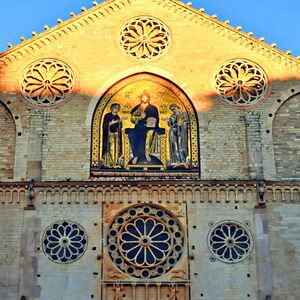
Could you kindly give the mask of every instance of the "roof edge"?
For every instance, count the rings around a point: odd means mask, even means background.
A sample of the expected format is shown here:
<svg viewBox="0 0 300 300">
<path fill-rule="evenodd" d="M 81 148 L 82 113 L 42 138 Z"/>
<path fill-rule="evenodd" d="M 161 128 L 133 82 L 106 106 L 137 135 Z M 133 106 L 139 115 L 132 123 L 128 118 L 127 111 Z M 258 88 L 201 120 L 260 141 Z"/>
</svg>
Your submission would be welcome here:
<svg viewBox="0 0 300 300">
<path fill-rule="evenodd" d="M 61 37 L 77 30 L 102 17 L 105 17 L 110 14 L 130 4 L 137 0 L 108 0 L 101 3 L 97 3 L 96 1 L 93 1 L 94 7 L 87 9 L 84 7 L 81 8 L 82 12 L 76 15 L 75 14 L 70 18 L 64 21 L 60 18 L 57 18 L 58 24 L 50 28 L 45 25 L 45 31 L 38 34 L 34 34 L 32 38 L 27 39 L 14 46 L 11 43 L 11 48 L 1 53 L 0 54 L 0 65 L 8 63 L 24 56 L 21 51 L 28 53 L 32 51 L 37 48 L 41 48 L 45 45 L 50 43 L 55 40 L 59 39 Z M 30 49 L 25 50 L 26 46 Z"/>
<path fill-rule="evenodd" d="M 58 19 L 59 24 L 50 28 L 44 27 L 45 31 L 40 33 L 1 53 L 0 54 L 0 67 L 21 58 L 37 49 L 58 39 L 63 36 L 75 31 L 102 17 L 104 17 L 138 0 L 108 0 L 101 3 L 93 1 L 94 7 L 87 9 L 82 6 L 82 13 L 75 15 L 65 21 Z M 204 9 L 198 10 L 192 6 L 191 2 L 186 3 L 176 0 L 152 0 L 153 2 L 173 10 L 177 14 L 189 18 L 196 23 L 202 22 L 202 24 L 219 31 L 219 33 L 227 37 L 243 46 L 262 53 L 262 54 L 293 68 L 300 70 L 300 59 L 293 56 L 289 53 L 275 48 L 275 44 L 270 45 L 262 39 L 258 39 L 252 36 L 252 33 L 246 33 L 242 31 L 240 26 L 236 27 L 229 25 L 229 21 L 221 21 L 216 18 L 216 14 L 211 16 L 204 13 Z"/>
<path fill-rule="evenodd" d="M 273 52 L 268 56 L 272 56 L 272 53 L 276 55 L 276 54 L 294 63 L 300 67 L 300 56 L 296 57 L 292 56 L 289 50 L 285 52 L 277 48 L 275 48 L 277 44 L 269 44 L 264 42 L 264 38 L 256 38 L 252 36 L 253 34 L 252 32 L 246 33 L 240 30 L 243 28 L 241 26 L 235 27 L 229 25 L 229 20 L 223 21 L 218 20 L 216 15 L 211 16 L 203 12 L 206 11 L 202 8 L 198 10 L 192 6 L 192 2 L 185 3 L 181 1 L 175 0 L 151 0 L 154 2 L 165 7 L 167 7 L 174 10 L 174 12 L 185 17 L 195 21 L 195 23 L 199 23 L 200 20 L 204 26 L 206 22 L 211 23 L 206 25 L 209 27 L 215 27 L 215 25 L 219 26 L 218 30 L 220 28 L 224 37 L 230 31 L 239 36 L 235 39 L 241 43 L 241 45 L 250 47 L 255 48 L 253 43 L 254 43 L 260 46 L 258 52 L 262 51 L 263 53 L 264 48 L 268 51 Z M 234 40 L 234 36 L 230 36 L 230 40 Z M 192 12 L 195 15 L 191 15 Z M 179 9 L 175 6 L 180 7 Z"/>
</svg>

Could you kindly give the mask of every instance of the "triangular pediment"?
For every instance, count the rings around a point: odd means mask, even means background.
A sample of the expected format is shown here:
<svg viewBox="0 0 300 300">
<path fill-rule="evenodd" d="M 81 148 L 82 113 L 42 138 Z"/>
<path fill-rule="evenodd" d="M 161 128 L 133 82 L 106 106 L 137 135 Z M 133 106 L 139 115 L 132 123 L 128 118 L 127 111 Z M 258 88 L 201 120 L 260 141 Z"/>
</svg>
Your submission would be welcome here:
<svg viewBox="0 0 300 300">
<path fill-rule="evenodd" d="M 215 16 L 210 16 L 206 14 L 201 10 L 194 9 L 189 2 L 186 4 L 182 2 L 174 0 L 114 0 L 104 2 L 99 4 L 94 1 L 94 7 L 88 9 L 82 8 L 82 13 L 78 15 L 74 15 L 69 19 L 65 21 L 58 19 L 59 24 L 51 28 L 45 27 L 45 31 L 39 34 L 35 34 L 30 40 L 24 40 L 21 44 L 14 46 L 10 44 L 10 49 L 0 54 L 0 65 L 6 64 L 16 60 L 21 59 L 25 56 L 52 43 L 61 40 L 66 36 L 81 30 L 81 28 L 86 27 L 95 22 L 101 22 L 101 19 L 107 19 L 113 14 L 117 14 L 122 10 L 135 5 L 143 5 L 147 2 L 151 2 L 162 9 L 167 9 L 169 12 L 169 16 L 173 18 L 184 19 L 192 22 L 195 29 L 199 26 L 205 27 L 212 32 L 219 35 L 220 37 L 229 39 L 243 48 L 251 49 L 253 51 L 292 68 L 298 70 L 300 65 L 298 58 L 292 57 L 289 52 L 284 52 L 276 49 L 274 44 L 270 45 L 266 43 L 261 39 L 254 38 L 251 33 L 248 34 L 241 31 L 239 27 L 235 28 L 229 25 L 227 21 L 223 22 L 218 20 Z M 145 4 L 145 14 L 148 13 Z"/>
</svg>

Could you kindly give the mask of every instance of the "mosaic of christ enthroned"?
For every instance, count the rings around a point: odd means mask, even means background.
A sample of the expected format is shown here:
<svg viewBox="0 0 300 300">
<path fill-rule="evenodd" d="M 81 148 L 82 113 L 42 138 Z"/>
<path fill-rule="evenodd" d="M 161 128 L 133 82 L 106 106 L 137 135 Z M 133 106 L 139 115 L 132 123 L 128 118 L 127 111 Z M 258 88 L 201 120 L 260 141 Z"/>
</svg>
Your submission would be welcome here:
<svg viewBox="0 0 300 300">
<path fill-rule="evenodd" d="M 101 98 L 95 110 L 92 127 L 92 174 L 96 175 L 105 172 L 141 171 L 146 172 L 197 172 L 199 168 L 197 118 L 193 107 L 190 101 L 183 91 L 169 81 L 157 76 L 147 73 L 143 73 L 127 77 L 110 88 Z"/>
</svg>

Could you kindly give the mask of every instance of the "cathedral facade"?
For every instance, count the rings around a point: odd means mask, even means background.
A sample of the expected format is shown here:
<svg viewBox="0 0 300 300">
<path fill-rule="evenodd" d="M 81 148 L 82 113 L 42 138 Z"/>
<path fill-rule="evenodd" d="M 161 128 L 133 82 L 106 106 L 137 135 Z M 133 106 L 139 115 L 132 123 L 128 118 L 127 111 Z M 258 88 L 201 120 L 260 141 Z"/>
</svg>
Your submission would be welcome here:
<svg viewBox="0 0 300 300">
<path fill-rule="evenodd" d="M 191 6 L 175 0 L 110 0 L 88 9 L 66 21 L 58 20 L 58 25 L 15 46 L 0 55 L 0 237 L 0 298 L 4 300 L 28 299 L 58 300 L 81 299 L 122 300 L 185 300 L 300 299 L 300 83 L 300 60 L 241 31 Z"/>
</svg>

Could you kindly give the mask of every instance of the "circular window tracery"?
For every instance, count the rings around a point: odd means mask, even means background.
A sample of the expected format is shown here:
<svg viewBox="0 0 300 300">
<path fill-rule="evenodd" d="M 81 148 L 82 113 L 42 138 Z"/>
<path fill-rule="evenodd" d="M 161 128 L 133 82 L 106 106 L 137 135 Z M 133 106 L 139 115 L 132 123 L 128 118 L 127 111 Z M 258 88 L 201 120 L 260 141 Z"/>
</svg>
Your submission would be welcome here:
<svg viewBox="0 0 300 300">
<path fill-rule="evenodd" d="M 253 242 L 252 237 L 250 232 L 247 228 L 240 224 L 236 222 L 229 221 L 225 221 L 215 225 L 210 231 L 208 236 L 208 240 L 209 248 L 212 253 L 215 257 L 221 261 L 228 263 L 237 263 L 247 258 L 250 254 L 252 250 L 253 246 Z"/>
<path fill-rule="evenodd" d="M 122 212 L 114 219 L 109 228 L 107 237 L 108 251 L 112 260 L 117 267 L 124 272 L 136 278 L 152 278 L 160 276 L 171 270 L 180 258 L 183 250 L 184 239 L 183 232 L 179 223 L 174 217 L 165 211 L 155 206 L 136 206 Z"/>
<path fill-rule="evenodd" d="M 68 95 L 71 94 L 74 87 L 74 74 L 70 67 L 62 61 L 55 59 L 42 59 L 33 63 L 26 68 L 22 75 L 20 83 L 22 92 L 25 98 L 34 104 L 41 106 L 49 107 L 57 104 L 65 100 Z"/>
<path fill-rule="evenodd" d="M 253 104 L 257 102 L 265 95 L 267 88 L 267 77 L 264 71 L 256 64 L 250 61 L 240 59 L 242 60 L 232 60 L 222 65 L 215 77 L 216 90 L 223 100 L 231 104 L 241 106 L 248 106 Z"/>
<path fill-rule="evenodd" d="M 64 221 L 54 223 L 48 227 L 44 233 L 43 238 L 43 248 L 44 252 L 48 258 L 55 262 L 60 263 L 70 263 L 76 260 L 81 257 L 84 253 L 86 249 L 87 245 L 87 236 L 83 228 L 79 224 L 69 221 Z"/>
<path fill-rule="evenodd" d="M 152 17 L 144 16 L 131 20 L 124 25 L 121 30 L 121 37 L 120 42 L 122 47 L 126 53 L 136 58 L 141 59 L 151 59 L 163 53 L 169 45 L 170 41 L 170 32 L 167 26 L 157 19 Z"/>
</svg>

